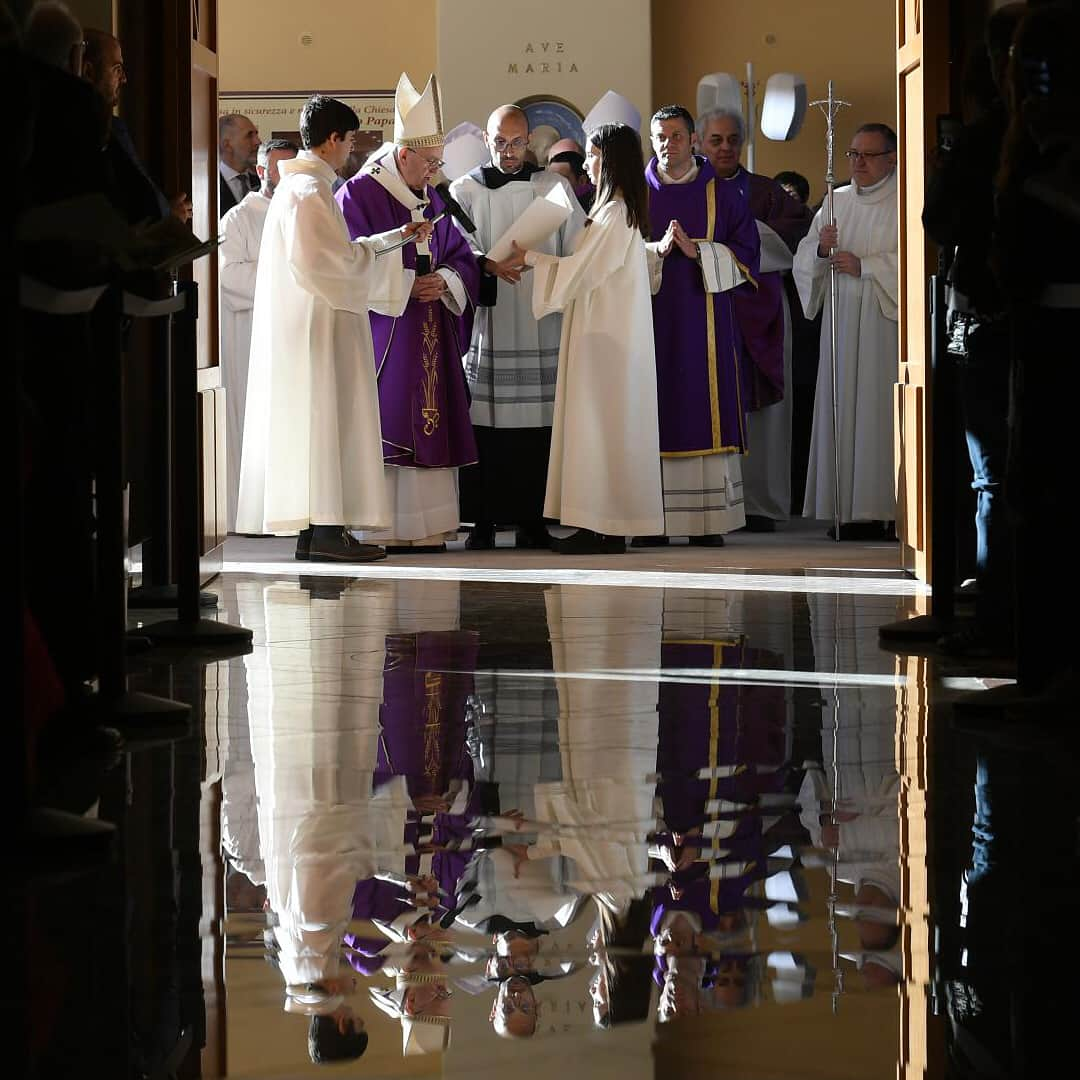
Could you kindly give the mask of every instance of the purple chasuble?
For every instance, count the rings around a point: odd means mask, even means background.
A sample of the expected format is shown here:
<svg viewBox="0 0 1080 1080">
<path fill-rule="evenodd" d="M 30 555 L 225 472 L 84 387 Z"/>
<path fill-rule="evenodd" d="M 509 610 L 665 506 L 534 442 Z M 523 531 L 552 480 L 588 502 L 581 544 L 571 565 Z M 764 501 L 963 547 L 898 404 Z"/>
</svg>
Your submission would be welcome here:
<svg viewBox="0 0 1080 1080">
<path fill-rule="evenodd" d="M 661 287 L 653 300 L 661 456 L 688 456 L 746 450 L 745 418 L 755 398 L 754 370 L 736 323 L 734 294 L 755 288 L 750 282 L 720 294 L 706 294 L 700 265 L 675 248 L 664 261 Z M 709 161 L 698 157 L 699 173 L 692 183 L 662 184 L 654 157 L 646 167 L 652 240 L 661 240 L 671 220 L 678 220 L 692 239 L 724 243 L 756 279 L 758 274 L 760 241 L 754 219 L 738 191 L 718 180 Z"/>
<path fill-rule="evenodd" d="M 451 780 L 472 781 L 472 761 L 466 746 L 468 697 L 473 691 L 479 636 L 474 631 L 431 631 L 419 633 L 387 636 L 384 675 L 384 701 L 380 710 L 381 733 L 376 770 L 376 784 L 385 774 L 405 776 L 411 798 L 446 794 Z"/>
<path fill-rule="evenodd" d="M 377 373 L 384 462 L 391 465 L 438 468 L 463 466 L 477 461 L 462 360 L 470 342 L 473 313 L 480 284 L 476 259 L 448 213 L 435 227 L 429 246 L 431 272 L 443 267 L 454 271 L 462 281 L 469 300 L 465 314 L 455 317 L 442 301 L 426 302 L 410 299 L 403 315 L 397 318 L 369 312 Z M 344 184 L 336 194 L 352 239 L 389 231 L 411 222 L 411 212 L 373 177 L 362 171 Z M 430 219 L 446 209 L 440 196 L 431 188 L 424 216 Z M 401 249 L 404 268 L 416 270 L 417 250 L 411 242 Z"/>
</svg>

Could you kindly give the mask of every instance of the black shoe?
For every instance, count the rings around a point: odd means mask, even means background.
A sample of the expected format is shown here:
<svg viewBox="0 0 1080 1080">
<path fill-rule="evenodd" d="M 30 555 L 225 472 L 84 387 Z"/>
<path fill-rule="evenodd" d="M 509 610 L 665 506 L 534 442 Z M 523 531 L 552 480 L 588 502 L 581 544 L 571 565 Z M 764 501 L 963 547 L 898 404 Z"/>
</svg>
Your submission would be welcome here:
<svg viewBox="0 0 1080 1080">
<path fill-rule="evenodd" d="M 309 562 L 328 562 L 359 563 L 377 561 L 386 558 L 386 553 L 381 547 L 358 542 L 346 528 L 342 527 L 335 529 L 325 529 L 325 536 L 322 528 L 312 534 L 309 552 Z"/>
<path fill-rule="evenodd" d="M 558 553 L 579 555 L 592 554 L 615 554 L 624 553 L 626 549 L 625 537 L 606 535 L 582 528 L 567 537 L 552 539 L 551 548 Z"/>
<path fill-rule="evenodd" d="M 551 538 L 542 522 L 535 522 L 518 527 L 515 532 L 515 547 L 524 550 L 547 550 L 551 548 Z"/>
<path fill-rule="evenodd" d="M 444 553 L 447 551 L 445 543 L 430 545 L 386 545 L 385 550 L 386 555 L 422 555 Z"/>
<path fill-rule="evenodd" d="M 747 514 L 746 519 L 745 530 L 754 533 L 772 533 L 776 531 L 776 520 L 763 515 L 757 515 Z"/>
<path fill-rule="evenodd" d="M 295 554 L 296 561 L 309 561 L 311 544 L 313 532 L 313 527 L 309 526 L 298 534 Z"/>
<path fill-rule="evenodd" d="M 702 536 L 695 536 L 689 537 L 689 544 L 692 546 L 705 547 L 721 547 L 725 546 L 725 540 L 723 534 L 710 534 Z"/>
<path fill-rule="evenodd" d="M 670 544 L 670 538 L 664 534 L 657 536 L 636 536 L 631 539 L 631 547 L 638 548 L 645 548 L 667 546 Z"/>
<path fill-rule="evenodd" d="M 464 543 L 467 550 L 493 550 L 495 546 L 496 531 L 493 525 L 475 525 Z"/>
</svg>

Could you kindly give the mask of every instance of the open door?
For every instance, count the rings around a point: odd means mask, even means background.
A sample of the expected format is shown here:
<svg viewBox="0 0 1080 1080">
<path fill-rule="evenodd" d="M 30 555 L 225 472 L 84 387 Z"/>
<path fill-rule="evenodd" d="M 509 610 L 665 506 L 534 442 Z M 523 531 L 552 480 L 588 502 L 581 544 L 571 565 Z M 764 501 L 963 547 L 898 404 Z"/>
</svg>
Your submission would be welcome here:
<svg viewBox="0 0 1080 1080">
<path fill-rule="evenodd" d="M 894 398 L 896 412 L 897 528 L 901 543 L 902 565 L 924 581 L 929 581 L 931 562 L 931 509 L 932 418 L 929 283 L 937 268 L 937 249 L 924 235 L 921 220 L 928 171 L 937 140 L 937 117 L 950 111 L 950 4 L 897 0 L 897 85 L 899 156 L 899 363 Z M 943 1032 L 928 992 L 931 979 L 931 797 L 926 660 L 916 657 L 897 657 L 897 674 L 907 677 L 898 695 L 897 764 L 902 781 L 900 807 L 904 977 L 900 997 L 901 1022 L 898 1078 L 908 1080 L 936 1074 L 942 1063 Z"/>
<path fill-rule="evenodd" d="M 929 278 L 936 270 L 936 247 L 924 236 L 921 221 L 927 173 L 936 142 L 936 117 L 949 111 L 949 4 L 926 4 L 919 0 L 897 0 L 897 87 L 899 154 L 899 366 L 894 393 L 897 478 L 897 528 L 901 543 L 902 565 L 922 580 L 929 581 L 931 546 L 930 467 L 933 448 L 931 440 Z"/>
<path fill-rule="evenodd" d="M 218 226 L 217 109 L 217 0 L 116 0 L 117 30 L 131 72 L 122 110 L 149 170 L 169 197 L 183 191 L 191 197 L 193 208 L 192 229 L 202 240 L 216 235 Z M 218 338 L 218 263 L 213 254 L 182 270 L 180 278 L 199 282 L 198 353 L 199 420 L 201 449 L 202 576 L 204 581 L 220 571 L 226 527 L 225 399 L 220 377 Z"/>
</svg>

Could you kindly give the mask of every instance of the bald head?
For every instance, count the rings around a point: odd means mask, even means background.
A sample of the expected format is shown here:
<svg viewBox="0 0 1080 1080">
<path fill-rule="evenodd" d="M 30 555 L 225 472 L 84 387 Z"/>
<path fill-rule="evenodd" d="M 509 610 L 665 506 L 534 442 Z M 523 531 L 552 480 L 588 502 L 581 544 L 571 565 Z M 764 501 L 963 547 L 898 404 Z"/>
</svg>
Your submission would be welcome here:
<svg viewBox="0 0 1080 1080">
<path fill-rule="evenodd" d="M 118 105 L 121 87 L 127 82 L 120 42 L 111 33 L 87 27 L 83 34 L 85 45 L 82 61 L 82 77 L 92 84 L 111 109 Z"/>
<path fill-rule="evenodd" d="M 497 107 L 488 118 L 486 131 L 490 134 L 494 134 L 508 124 L 520 129 L 524 134 L 528 134 L 529 126 L 526 114 L 520 107 L 508 104 Z"/>
<path fill-rule="evenodd" d="M 527 116 L 519 107 L 511 105 L 502 105 L 489 116 L 484 138 L 494 167 L 507 174 L 515 174 L 521 170 L 528 143 L 529 128 Z"/>
</svg>

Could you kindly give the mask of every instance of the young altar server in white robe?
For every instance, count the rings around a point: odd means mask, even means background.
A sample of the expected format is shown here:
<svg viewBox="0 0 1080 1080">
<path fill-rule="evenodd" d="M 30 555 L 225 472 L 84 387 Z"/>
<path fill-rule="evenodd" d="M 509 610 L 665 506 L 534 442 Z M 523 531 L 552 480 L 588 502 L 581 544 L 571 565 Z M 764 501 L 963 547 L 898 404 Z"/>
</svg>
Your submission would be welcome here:
<svg viewBox="0 0 1080 1080">
<path fill-rule="evenodd" d="M 413 221 L 395 231 L 350 242 L 346 224 L 331 189 L 349 154 L 361 122 L 349 106 L 318 94 L 305 103 L 300 123 L 304 151 L 279 167 L 283 177 L 267 214 L 256 282 L 237 525 L 240 533 L 300 533 L 295 557 L 302 561 L 361 562 L 386 556 L 379 547 L 360 544 L 348 530 L 383 528 L 392 523 L 383 472 L 381 433 L 368 309 L 400 316 L 409 298 L 413 274 L 403 269 L 400 251 L 386 249 L 403 238 L 423 241 L 431 236 L 431 224 Z"/>
<path fill-rule="evenodd" d="M 625 552 L 625 536 L 663 533 L 663 516 L 649 264 L 644 237 L 647 233 L 647 200 L 640 140 L 636 131 L 621 124 L 604 124 L 590 134 L 586 163 L 598 191 L 593 208 L 572 255 L 561 257 L 514 247 L 521 265 L 534 268 L 533 309 L 537 319 L 557 310 L 564 312 L 544 514 L 579 529 L 572 535 L 553 542 L 554 549 L 567 555 Z"/>
<path fill-rule="evenodd" d="M 898 231 L 895 133 L 884 124 L 867 124 L 858 129 L 846 154 L 851 165 L 852 184 L 835 190 L 836 226 L 826 225 L 827 208 L 819 210 L 794 257 L 793 274 L 805 314 L 811 319 L 824 309 L 814 420 L 803 516 L 820 519 L 834 518 L 834 477 L 829 287 L 830 262 L 837 270 L 839 520 L 842 524 L 840 539 L 885 538 L 884 525 L 895 520 L 893 391 L 898 363 Z"/>
<path fill-rule="evenodd" d="M 221 367 L 226 396 L 227 527 L 229 532 L 235 532 L 253 309 L 257 268 L 263 230 L 272 197 L 280 180 L 279 166 L 282 161 L 294 158 L 299 150 L 295 145 L 283 139 L 272 139 L 259 145 L 257 170 L 260 180 L 259 190 L 248 193 L 241 202 L 227 211 L 220 222 L 219 271 L 221 294 Z"/>
</svg>

